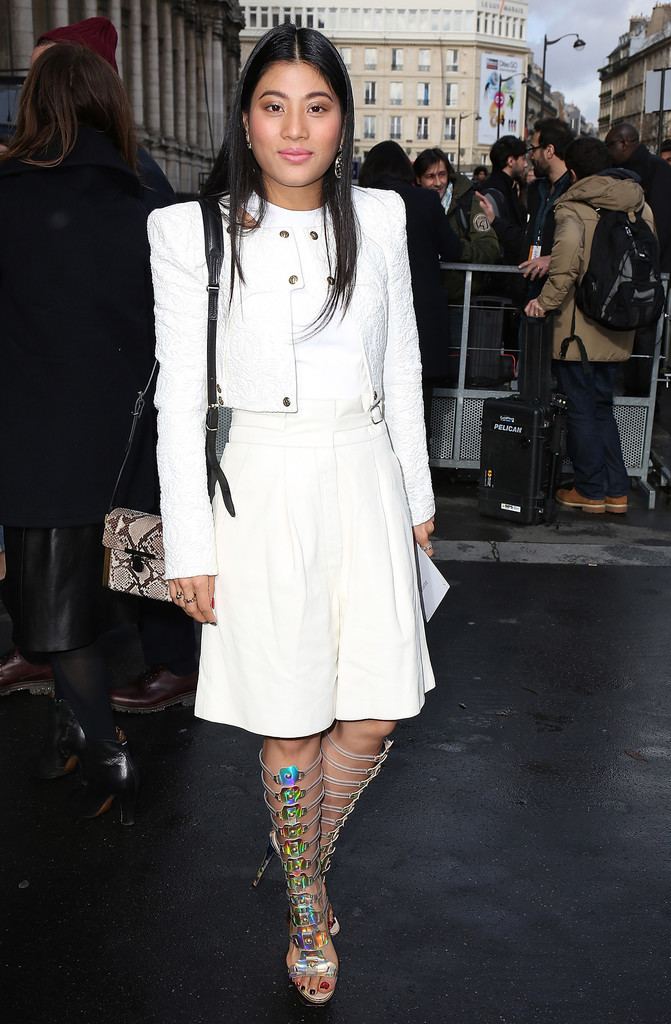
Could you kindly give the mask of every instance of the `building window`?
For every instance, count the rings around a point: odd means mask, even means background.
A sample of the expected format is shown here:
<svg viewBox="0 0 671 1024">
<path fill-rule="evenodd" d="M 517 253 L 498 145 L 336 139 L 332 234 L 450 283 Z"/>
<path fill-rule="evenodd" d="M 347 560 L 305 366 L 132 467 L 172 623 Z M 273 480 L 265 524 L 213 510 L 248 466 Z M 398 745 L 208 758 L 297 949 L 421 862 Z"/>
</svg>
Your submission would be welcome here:
<svg viewBox="0 0 671 1024">
<path fill-rule="evenodd" d="M 403 58 L 403 48 L 392 48 L 391 65 L 391 70 L 402 70 L 404 65 Z"/>
<path fill-rule="evenodd" d="M 363 119 L 364 126 L 363 131 L 363 135 L 364 139 L 375 139 L 376 135 L 376 117 L 373 115 L 365 115 Z"/>
<path fill-rule="evenodd" d="M 268 28 L 268 21 L 269 13 L 267 7 L 261 7 L 261 17 L 260 24 L 262 28 Z"/>
<path fill-rule="evenodd" d="M 292 15 L 291 8 L 283 7 L 283 24 L 287 24 L 292 22 Z"/>
<path fill-rule="evenodd" d="M 429 105 L 430 101 L 430 83 L 424 82 L 417 82 L 417 105 L 424 106 Z"/>
<path fill-rule="evenodd" d="M 428 140 L 429 136 L 429 118 L 426 116 L 421 116 L 417 118 L 417 140 Z"/>
<path fill-rule="evenodd" d="M 399 115 L 392 115 L 390 118 L 390 128 L 389 137 L 393 140 L 400 140 L 402 136 L 402 117 Z"/>
<path fill-rule="evenodd" d="M 446 85 L 446 96 L 445 105 L 448 107 L 454 107 L 458 105 L 458 94 L 459 88 L 457 83 L 451 83 Z"/>
<path fill-rule="evenodd" d="M 252 28 L 257 28 L 257 7 L 251 7 L 248 9 L 249 27 Z"/>
<path fill-rule="evenodd" d="M 403 101 L 404 87 L 402 82 L 390 82 L 390 105 L 402 105 Z"/>
<path fill-rule="evenodd" d="M 456 140 L 456 117 L 446 117 L 444 123 L 444 140 Z"/>
<path fill-rule="evenodd" d="M 431 51 L 428 49 L 419 49 L 418 56 L 418 71 L 429 71 L 431 63 Z"/>
<path fill-rule="evenodd" d="M 377 49 L 373 48 L 364 48 L 364 67 L 369 70 L 377 68 Z"/>
<path fill-rule="evenodd" d="M 376 103 L 376 81 L 366 81 L 364 84 L 364 103 L 367 105 L 371 105 Z"/>
<path fill-rule="evenodd" d="M 314 28 L 314 8 L 307 8 L 306 13 L 305 11 L 306 17 L 306 27 L 310 28 Z"/>
<path fill-rule="evenodd" d="M 278 27 L 280 23 L 280 11 L 278 7 L 273 7 L 271 10 L 271 17 L 272 27 Z"/>
<path fill-rule="evenodd" d="M 350 47 L 344 47 L 340 49 L 340 54 L 344 64 L 347 69 L 351 68 L 352 52 Z"/>
<path fill-rule="evenodd" d="M 445 68 L 446 72 L 457 72 L 459 69 L 458 56 L 459 58 L 459 51 L 455 49 L 448 49 L 446 52 L 446 61 Z"/>
</svg>

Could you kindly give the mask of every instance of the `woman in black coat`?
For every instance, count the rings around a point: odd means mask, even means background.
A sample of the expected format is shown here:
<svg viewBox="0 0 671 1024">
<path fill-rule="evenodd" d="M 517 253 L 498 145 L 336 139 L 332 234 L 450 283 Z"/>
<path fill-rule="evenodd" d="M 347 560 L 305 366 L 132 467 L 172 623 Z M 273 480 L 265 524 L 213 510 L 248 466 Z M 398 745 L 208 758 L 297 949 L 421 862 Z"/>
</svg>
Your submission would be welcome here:
<svg viewBox="0 0 671 1024">
<path fill-rule="evenodd" d="M 46 751 L 38 774 L 55 778 L 80 760 L 84 771 L 89 816 L 104 811 L 118 794 L 125 819 L 131 821 L 136 779 L 123 734 L 116 733 L 109 704 L 107 672 L 97 643 L 108 622 L 103 577 L 102 525 L 125 448 L 134 400 L 147 381 L 153 362 L 153 305 L 143 192 L 135 170 L 136 150 L 129 104 L 119 78 L 100 56 L 82 47 L 64 43 L 46 50 L 30 70 L 21 96 L 16 135 L 0 163 L 0 306 L 3 312 L 0 353 L 0 521 L 5 527 L 7 576 L 4 593 L 14 624 L 16 644 L 23 650 L 47 653 L 52 663 L 57 695 L 50 751 Z M 156 503 L 151 437 L 146 437 L 134 459 L 131 485 L 123 490 L 123 504 L 150 510 Z"/>
<path fill-rule="evenodd" d="M 406 229 L 414 307 L 417 323 L 422 364 L 427 438 L 430 438 L 431 394 L 436 381 L 449 375 L 448 321 L 447 295 L 441 284 L 440 261 L 451 262 L 460 260 L 461 248 L 459 240 L 450 227 L 436 192 L 415 186 L 415 176 L 411 162 L 401 147 L 393 141 L 385 141 L 374 146 L 366 156 L 359 175 L 359 185 L 394 190 L 401 196 L 406 208 Z"/>
</svg>

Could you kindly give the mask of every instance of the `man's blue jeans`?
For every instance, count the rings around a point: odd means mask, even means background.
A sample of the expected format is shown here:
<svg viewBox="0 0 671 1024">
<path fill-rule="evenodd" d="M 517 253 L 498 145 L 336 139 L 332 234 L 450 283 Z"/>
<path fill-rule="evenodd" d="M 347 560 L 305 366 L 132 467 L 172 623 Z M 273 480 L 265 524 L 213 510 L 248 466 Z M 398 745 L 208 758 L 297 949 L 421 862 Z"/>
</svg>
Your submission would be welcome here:
<svg viewBox="0 0 671 1024">
<path fill-rule="evenodd" d="M 629 492 L 629 482 L 623 459 L 618 429 L 613 414 L 613 392 L 618 363 L 590 362 L 591 374 L 587 374 L 580 361 L 573 362 L 554 360 L 553 367 L 559 389 L 567 398 L 568 453 L 574 468 L 575 487 L 585 498 L 598 499 L 623 496 Z"/>
</svg>

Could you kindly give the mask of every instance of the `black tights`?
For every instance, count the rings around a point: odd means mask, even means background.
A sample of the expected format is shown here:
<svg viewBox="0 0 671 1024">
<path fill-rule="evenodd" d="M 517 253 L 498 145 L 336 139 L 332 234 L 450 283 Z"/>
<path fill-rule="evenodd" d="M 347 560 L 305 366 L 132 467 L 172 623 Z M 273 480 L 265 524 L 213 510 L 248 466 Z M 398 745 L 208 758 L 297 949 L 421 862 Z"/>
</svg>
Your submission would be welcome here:
<svg viewBox="0 0 671 1024">
<path fill-rule="evenodd" d="M 83 730 L 87 740 L 115 740 L 114 721 L 108 695 L 109 688 L 108 671 L 97 641 L 85 647 L 51 654 L 50 659 L 54 674 L 56 698 L 66 700 Z"/>
</svg>

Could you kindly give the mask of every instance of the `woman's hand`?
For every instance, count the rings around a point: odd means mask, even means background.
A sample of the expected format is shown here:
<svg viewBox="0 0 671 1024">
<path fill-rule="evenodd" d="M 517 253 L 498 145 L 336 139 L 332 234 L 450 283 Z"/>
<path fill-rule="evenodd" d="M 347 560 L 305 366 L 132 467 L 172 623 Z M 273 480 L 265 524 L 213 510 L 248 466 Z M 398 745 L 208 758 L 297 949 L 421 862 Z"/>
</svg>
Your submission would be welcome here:
<svg viewBox="0 0 671 1024">
<path fill-rule="evenodd" d="M 434 520 L 433 518 L 423 523 L 413 526 L 413 532 L 415 541 L 429 557 L 433 557 L 433 549 L 430 538 L 434 530 Z"/>
<path fill-rule="evenodd" d="M 214 600 L 214 576 L 200 575 L 200 576 L 181 578 L 169 580 L 169 588 L 172 601 L 196 621 L 202 623 L 217 623 L 213 608 Z"/>
<path fill-rule="evenodd" d="M 484 213 L 490 226 L 491 226 L 496 218 L 496 212 L 494 206 L 487 196 L 477 191 L 475 194 L 478 200 L 483 213 Z"/>
<path fill-rule="evenodd" d="M 546 313 L 542 306 L 540 304 L 537 299 L 531 299 L 526 306 L 524 312 L 527 317 L 545 317 Z"/>
</svg>

